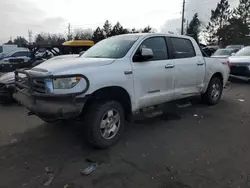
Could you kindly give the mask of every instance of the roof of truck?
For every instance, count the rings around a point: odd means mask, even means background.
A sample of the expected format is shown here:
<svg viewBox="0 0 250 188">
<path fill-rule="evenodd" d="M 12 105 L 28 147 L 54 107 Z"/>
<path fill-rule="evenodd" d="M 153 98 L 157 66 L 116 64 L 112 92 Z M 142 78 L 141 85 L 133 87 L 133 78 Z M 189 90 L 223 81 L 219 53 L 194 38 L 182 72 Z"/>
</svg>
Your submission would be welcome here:
<svg viewBox="0 0 250 188">
<path fill-rule="evenodd" d="M 194 39 L 192 37 L 185 35 L 172 34 L 162 33 L 132 33 L 128 34 L 122 34 L 125 35 L 132 35 L 136 36 L 136 35 L 141 37 L 142 36 L 162 36 L 177 37 L 190 39 Z"/>
</svg>

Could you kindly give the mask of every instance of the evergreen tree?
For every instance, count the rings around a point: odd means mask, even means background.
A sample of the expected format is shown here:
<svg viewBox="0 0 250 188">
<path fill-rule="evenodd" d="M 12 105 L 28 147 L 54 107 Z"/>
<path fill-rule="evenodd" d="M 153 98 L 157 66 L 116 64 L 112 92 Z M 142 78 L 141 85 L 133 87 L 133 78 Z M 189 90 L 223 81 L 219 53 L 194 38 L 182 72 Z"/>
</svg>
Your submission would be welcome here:
<svg viewBox="0 0 250 188">
<path fill-rule="evenodd" d="M 92 40 L 96 43 L 104 39 L 105 37 L 104 33 L 102 29 L 99 28 L 101 27 L 97 27 L 97 28 L 94 32 L 92 38 Z"/>
<path fill-rule="evenodd" d="M 114 26 L 111 32 L 111 36 L 120 35 L 121 34 L 125 34 L 127 30 L 124 29 L 118 21 Z"/>
<path fill-rule="evenodd" d="M 244 24 L 247 25 L 248 25 L 249 29 L 250 27 L 250 0 L 240 0 L 239 3 L 239 4 L 234 10 L 234 17 L 242 19 Z"/>
<path fill-rule="evenodd" d="M 112 26 L 109 22 L 110 21 L 106 20 L 103 26 L 103 31 L 106 38 L 110 37 L 111 36 Z"/>
<path fill-rule="evenodd" d="M 218 30 L 220 30 L 227 24 L 229 17 L 231 13 L 230 8 L 230 4 L 229 6 L 228 0 L 220 0 L 220 1 L 217 5 L 216 9 L 211 11 L 211 13 L 210 22 L 209 22 L 207 27 L 206 28 L 207 37 L 207 41 L 211 43 L 217 42 L 219 45 L 222 36 L 220 35 L 219 37 L 218 32 Z M 221 34 L 223 35 L 224 34 L 220 32 L 220 34 Z"/>
<path fill-rule="evenodd" d="M 250 43 L 248 36 L 249 32 L 249 30 L 248 25 L 244 23 L 244 19 L 240 18 L 232 18 L 228 20 L 228 24 L 219 30 L 218 31 L 218 35 L 221 36 L 220 40 L 222 45 L 224 46 L 232 44 L 238 44 L 249 45 Z"/>
<path fill-rule="evenodd" d="M 198 13 L 195 13 L 192 20 L 190 22 L 187 29 L 187 35 L 191 36 L 192 37 L 198 42 L 199 42 L 199 38 L 200 30 L 201 22 L 198 17 Z"/>
</svg>

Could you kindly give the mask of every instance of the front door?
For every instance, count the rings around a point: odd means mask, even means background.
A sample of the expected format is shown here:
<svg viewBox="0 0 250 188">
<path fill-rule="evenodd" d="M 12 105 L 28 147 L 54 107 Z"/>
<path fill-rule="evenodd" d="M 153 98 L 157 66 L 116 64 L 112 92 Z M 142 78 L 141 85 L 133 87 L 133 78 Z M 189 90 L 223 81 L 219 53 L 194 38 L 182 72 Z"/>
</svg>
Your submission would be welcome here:
<svg viewBox="0 0 250 188">
<path fill-rule="evenodd" d="M 138 101 L 138 107 L 141 108 L 155 105 L 172 100 L 174 90 L 173 86 L 174 70 L 174 60 L 168 59 L 168 52 L 165 39 L 164 37 L 152 37 L 144 40 L 139 47 L 135 54 L 140 54 L 141 48 L 148 48 L 152 49 L 154 56 L 153 58 L 147 61 L 137 62 L 132 62 L 132 64 L 134 79 L 135 94 Z"/>
</svg>

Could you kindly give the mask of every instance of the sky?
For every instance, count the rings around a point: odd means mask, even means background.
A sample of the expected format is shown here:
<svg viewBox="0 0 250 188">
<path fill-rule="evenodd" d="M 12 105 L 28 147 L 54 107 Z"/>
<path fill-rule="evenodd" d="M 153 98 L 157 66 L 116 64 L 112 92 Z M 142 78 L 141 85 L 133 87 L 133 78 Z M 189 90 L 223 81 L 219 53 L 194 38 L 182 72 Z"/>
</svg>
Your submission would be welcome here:
<svg viewBox="0 0 250 188">
<path fill-rule="evenodd" d="M 177 33 L 180 31 L 181 22 L 180 22 L 182 7 L 182 0 L 132 0 L 128 0 L 120 2 L 116 0 L 97 0 L 93 1 L 81 0 L 0 0 L 0 43 L 6 42 L 11 38 L 13 39 L 17 36 L 23 36 L 28 39 L 28 30 L 32 30 L 33 37 L 37 34 L 41 32 L 57 33 L 66 34 L 69 22 L 71 25 L 71 31 L 81 28 L 86 29 L 90 28 L 94 29 L 99 26 L 102 26 L 105 20 L 109 20 L 114 25 L 118 20 L 125 28 L 142 28 L 149 25 L 159 32 L 166 32 L 171 31 Z M 216 7 L 219 0 L 186 0 L 186 4 L 185 19 L 190 21 L 194 13 L 198 12 L 201 20 L 206 23 L 209 18 L 211 9 Z M 228 0 L 233 7 L 237 4 L 238 0 Z"/>
</svg>

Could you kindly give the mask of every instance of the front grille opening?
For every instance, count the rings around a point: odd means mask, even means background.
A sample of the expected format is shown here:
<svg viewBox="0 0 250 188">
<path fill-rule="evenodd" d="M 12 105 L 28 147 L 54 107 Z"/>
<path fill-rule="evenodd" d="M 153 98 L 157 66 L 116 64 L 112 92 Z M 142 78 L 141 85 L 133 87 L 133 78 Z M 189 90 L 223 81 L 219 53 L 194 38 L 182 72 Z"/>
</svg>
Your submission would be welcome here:
<svg viewBox="0 0 250 188">
<path fill-rule="evenodd" d="M 38 93 L 46 93 L 46 85 L 44 80 L 42 79 L 34 79 L 33 82 L 33 90 Z"/>
</svg>

